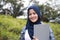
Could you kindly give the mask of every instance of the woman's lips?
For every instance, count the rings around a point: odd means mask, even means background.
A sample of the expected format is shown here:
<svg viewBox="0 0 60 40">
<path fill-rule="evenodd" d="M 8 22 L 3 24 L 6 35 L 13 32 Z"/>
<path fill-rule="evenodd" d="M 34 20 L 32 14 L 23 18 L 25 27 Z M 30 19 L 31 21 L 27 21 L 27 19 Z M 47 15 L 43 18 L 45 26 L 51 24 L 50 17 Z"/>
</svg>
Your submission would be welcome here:
<svg viewBox="0 0 60 40">
<path fill-rule="evenodd" d="M 35 18 L 30 18 L 33 20 L 35 20 Z"/>
</svg>

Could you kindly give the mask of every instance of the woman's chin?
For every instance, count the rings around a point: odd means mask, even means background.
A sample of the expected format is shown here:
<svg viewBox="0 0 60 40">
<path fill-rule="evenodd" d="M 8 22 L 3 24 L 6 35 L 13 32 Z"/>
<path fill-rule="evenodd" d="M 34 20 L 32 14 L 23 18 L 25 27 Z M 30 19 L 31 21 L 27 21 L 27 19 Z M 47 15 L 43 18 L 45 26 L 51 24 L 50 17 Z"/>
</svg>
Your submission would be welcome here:
<svg viewBox="0 0 60 40">
<path fill-rule="evenodd" d="M 35 20 L 31 21 L 34 23 L 37 21 Z"/>
</svg>

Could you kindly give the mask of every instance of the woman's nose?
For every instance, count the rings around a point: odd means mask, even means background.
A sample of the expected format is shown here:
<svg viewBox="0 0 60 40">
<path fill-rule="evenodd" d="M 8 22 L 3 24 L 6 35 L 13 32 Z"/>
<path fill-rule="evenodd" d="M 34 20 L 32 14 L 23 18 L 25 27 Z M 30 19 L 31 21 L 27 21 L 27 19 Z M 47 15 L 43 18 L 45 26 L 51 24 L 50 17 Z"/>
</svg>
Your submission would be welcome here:
<svg viewBox="0 0 60 40">
<path fill-rule="evenodd" d="M 31 17 L 34 17 L 34 14 L 32 14 Z"/>
</svg>

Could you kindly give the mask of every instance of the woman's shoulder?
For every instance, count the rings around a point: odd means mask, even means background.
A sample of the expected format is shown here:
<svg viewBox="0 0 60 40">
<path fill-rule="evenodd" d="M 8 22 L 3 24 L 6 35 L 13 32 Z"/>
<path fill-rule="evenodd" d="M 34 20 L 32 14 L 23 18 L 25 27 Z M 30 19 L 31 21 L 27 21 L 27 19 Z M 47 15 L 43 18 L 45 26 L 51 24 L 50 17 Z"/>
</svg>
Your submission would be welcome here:
<svg viewBox="0 0 60 40">
<path fill-rule="evenodd" d="M 26 29 L 25 31 L 26 26 L 23 26 L 23 27 L 20 33 L 20 40 L 24 40 L 24 36 Z"/>
<path fill-rule="evenodd" d="M 41 24 L 45 24 L 42 22 L 41 20 Z"/>
<path fill-rule="evenodd" d="M 24 33 L 25 32 L 26 26 L 22 26 L 24 27 L 22 28 L 21 33 Z"/>
</svg>

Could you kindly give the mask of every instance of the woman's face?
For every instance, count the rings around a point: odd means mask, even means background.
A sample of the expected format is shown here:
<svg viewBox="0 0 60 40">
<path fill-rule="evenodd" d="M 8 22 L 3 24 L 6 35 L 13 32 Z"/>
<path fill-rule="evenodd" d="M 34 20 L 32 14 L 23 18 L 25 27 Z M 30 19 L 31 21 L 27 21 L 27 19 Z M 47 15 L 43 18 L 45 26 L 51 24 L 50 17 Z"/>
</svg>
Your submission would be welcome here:
<svg viewBox="0 0 60 40">
<path fill-rule="evenodd" d="M 29 17 L 30 21 L 34 23 L 35 22 L 38 20 L 38 16 L 36 12 L 32 9 L 30 9 L 29 12 Z"/>
</svg>

